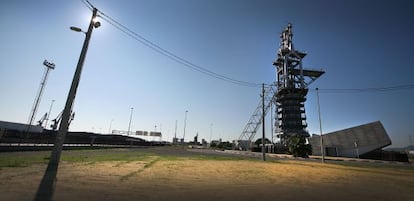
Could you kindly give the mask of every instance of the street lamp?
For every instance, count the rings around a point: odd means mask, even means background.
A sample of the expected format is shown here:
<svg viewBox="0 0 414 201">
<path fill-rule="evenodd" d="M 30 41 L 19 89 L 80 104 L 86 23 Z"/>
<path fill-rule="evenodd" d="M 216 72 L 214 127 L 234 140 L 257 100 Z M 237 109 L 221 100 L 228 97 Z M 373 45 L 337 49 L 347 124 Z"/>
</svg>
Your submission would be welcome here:
<svg viewBox="0 0 414 201">
<path fill-rule="evenodd" d="M 113 119 L 111 119 L 109 127 L 108 134 L 112 134 L 111 130 L 113 121 L 115 120 Z"/>
<path fill-rule="evenodd" d="M 69 125 L 69 121 L 71 117 L 71 112 L 79 83 L 83 66 L 87 51 L 93 28 L 98 28 L 100 25 L 100 23 L 96 21 L 97 13 L 97 9 L 93 7 L 93 11 L 89 26 L 86 35 L 73 79 L 63 112 L 61 121 L 54 145 L 47 168 L 38 189 L 35 199 L 35 201 L 51 201 L 53 197 L 55 182 L 64 140 L 65 140 Z M 79 28 L 75 27 L 71 27 L 71 30 L 78 31 L 83 31 Z"/>
<path fill-rule="evenodd" d="M 359 153 L 358 144 L 356 140 L 354 143 L 356 153 L 356 157 L 359 158 Z"/>
<path fill-rule="evenodd" d="M 316 88 L 317 96 L 317 100 L 318 110 L 319 118 L 320 134 L 320 141 L 321 151 L 322 163 L 326 162 L 325 161 L 325 157 L 323 143 L 323 135 L 322 131 L 321 114 L 320 110 L 319 93 L 319 88 Z"/>
<path fill-rule="evenodd" d="M 187 116 L 188 110 L 186 110 L 185 112 L 184 127 L 183 140 L 183 144 L 184 146 L 185 138 L 186 126 Z"/>
<path fill-rule="evenodd" d="M 83 32 L 81 28 L 71 26 L 70 29 L 77 32 Z"/>
<path fill-rule="evenodd" d="M 130 133 L 130 128 L 132 119 L 133 109 L 135 108 L 131 107 L 130 109 L 131 109 L 130 117 L 128 129 L 127 135 L 131 134 Z"/>
<path fill-rule="evenodd" d="M 210 127 L 210 146 L 211 148 L 212 136 L 212 129 L 213 125 L 211 122 Z"/>
</svg>

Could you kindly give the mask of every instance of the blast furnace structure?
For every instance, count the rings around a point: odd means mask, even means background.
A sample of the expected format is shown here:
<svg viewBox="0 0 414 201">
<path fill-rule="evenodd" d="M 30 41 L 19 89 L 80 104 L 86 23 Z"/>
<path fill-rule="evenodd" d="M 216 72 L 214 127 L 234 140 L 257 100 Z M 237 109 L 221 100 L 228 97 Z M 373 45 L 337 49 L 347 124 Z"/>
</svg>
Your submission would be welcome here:
<svg viewBox="0 0 414 201">
<path fill-rule="evenodd" d="M 263 116 L 265 116 L 271 105 L 276 105 L 275 116 L 275 128 L 272 132 L 272 138 L 276 135 L 285 146 L 290 136 L 310 137 L 306 129 L 307 125 L 306 120 L 305 108 L 304 103 L 305 103 L 309 85 L 323 74 L 324 70 L 318 70 L 304 69 L 302 65 L 302 61 L 307 54 L 295 49 L 292 42 L 293 36 L 292 29 L 292 25 L 289 24 L 282 32 L 280 36 L 281 40 L 279 49 L 277 53 L 277 57 L 273 63 L 276 68 L 276 80 L 274 84 L 266 88 L 263 94 L 264 100 L 259 103 L 256 109 L 246 125 L 242 133 L 237 141 L 238 148 L 242 150 L 249 150 L 252 146 L 253 141 L 257 130 L 262 123 Z"/>
<path fill-rule="evenodd" d="M 294 48 L 292 40 L 293 36 L 292 29 L 292 25 L 288 24 L 287 28 L 280 34 L 281 42 L 277 55 L 277 57 L 273 64 L 276 68 L 277 79 L 276 82 L 277 90 L 275 96 L 276 96 L 275 100 L 277 108 L 276 112 L 276 134 L 280 139 L 283 145 L 289 137 L 293 136 L 308 137 L 310 136 L 306 129 L 307 125 L 306 121 L 305 106 L 306 96 L 308 92 L 308 86 L 325 72 L 321 70 L 317 70 L 303 69 L 302 62 L 303 59 L 306 55 L 306 53 L 299 51 Z"/>
</svg>

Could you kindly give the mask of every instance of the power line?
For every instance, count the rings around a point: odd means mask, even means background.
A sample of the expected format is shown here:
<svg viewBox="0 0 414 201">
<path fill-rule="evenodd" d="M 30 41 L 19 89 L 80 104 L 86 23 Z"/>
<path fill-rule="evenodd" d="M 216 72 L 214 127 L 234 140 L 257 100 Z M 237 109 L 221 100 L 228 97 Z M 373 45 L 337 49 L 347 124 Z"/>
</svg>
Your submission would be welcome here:
<svg viewBox="0 0 414 201">
<path fill-rule="evenodd" d="M 200 66 L 169 51 L 155 43 L 147 39 L 141 35 L 133 31 L 126 26 L 114 19 L 108 15 L 101 11 L 97 11 L 100 13 L 100 17 L 107 22 L 122 32 L 144 45 L 162 55 L 170 59 L 191 69 L 199 72 L 211 77 L 227 82 L 241 86 L 250 87 L 260 87 L 261 84 L 254 83 L 235 79 L 226 76 L 212 71 Z M 94 6 L 87 0 L 80 0 L 89 8 L 94 8 Z"/>
<path fill-rule="evenodd" d="M 81 0 L 82 3 L 92 11 L 94 7 L 88 0 Z"/>
<path fill-rule="evenodd" d="M 400 85 L 383 87 L 367 88 L 345 88 L 339 89 L 341 88 L 335 89 L 319 89 L 320 93 L 363 93 L 382 92 L 387 92 L 403 90 L 409 90 L 414 89 L 414 84 L 406 84 L 404 85 Z M 317 90 L 311 89 L 310 90 L 310 91 L 314 92 Z"/>
<path fill-rule="evenodd" d="M 239 80 L 228 77 L 217 73 L 200 66 L 169 51 L 132 30 L 103 12 L 98 10 L 101 18 L 119 30 L 138 42 L 144 45 L 158 53 L 176 62 L 191 69 L 211 77 L 217 79 L 234 84 L 241 86 L 250 87 L 261 87 L 261 84 Z M 320 88 L 318 93 L 360 93 L 381 92 L 385 92 L 401 90 L 407 90 L 414 89 L 414 84 L 407 84 L 405 85 L 401 85 L 384 87 L 370 88 L 336 88 L 326 89 Z M 95 7 L 87 0 L 81 0 L 82 3 L 91 10 Z M 308 90 L 312 92 L 316 92 L 313 88 Z M 276 84 L 265 84 L 270 87 Z"/>
</svg>

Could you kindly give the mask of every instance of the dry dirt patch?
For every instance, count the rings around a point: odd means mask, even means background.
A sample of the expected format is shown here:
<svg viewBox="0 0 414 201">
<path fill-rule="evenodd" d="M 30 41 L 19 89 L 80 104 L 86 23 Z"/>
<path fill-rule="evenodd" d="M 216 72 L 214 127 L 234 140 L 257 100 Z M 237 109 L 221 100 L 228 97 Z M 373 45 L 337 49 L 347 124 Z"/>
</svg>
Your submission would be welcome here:
<svg viewBox="0 0 414 201">
<path fill-rule="evenodd" d="M 308 162 L 292 162 L 288 161 L 276 162 L 266 162 L 247 160 L 196 160 L 187 158 L 170 160 L 164 160 L 155 156 L 139 161 L 121 161 L 86 163 L 73 163 L 63 162 L 59 168 L 58 179 L 55 194 L 55 200 L 86 200 L 90 201 L 107 200 L 236 200 L 294 200 L 373 200 L 377 201 L 384 200 L 414 200 L 414 172 L 407 170 L 399 170 L 359 168 Z M 0 173 L 0 200 L 32 200 L 46 165 L 33 165 L 28 167 L 19 167 L 1 168 Z"/>
</svg>

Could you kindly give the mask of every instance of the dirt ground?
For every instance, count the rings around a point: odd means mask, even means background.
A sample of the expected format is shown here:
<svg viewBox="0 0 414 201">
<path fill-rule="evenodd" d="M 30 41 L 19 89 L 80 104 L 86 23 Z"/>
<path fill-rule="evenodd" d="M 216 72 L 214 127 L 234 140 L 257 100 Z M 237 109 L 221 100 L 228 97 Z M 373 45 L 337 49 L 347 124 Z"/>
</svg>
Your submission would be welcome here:
<svg viewBox="0 0 414 201">
<path fill-rule="evenodd" d="M 330 201 L 334 200 L 371 201 L 383 201 L 387 200 L 400 201 L 414 201 L 414 171 L 402 169 L 355 167 L 331 164 L 322 164 L 315 162 L 309 162 L 288 160 L 265 162 L 254 160 L 202 160 L 182 157 L 169 160 L 162 159 L 156 156 L 151 156 L 145 160 L 139 161 L 69 162 L 62 162 L 59 167 L 58 178 L 53 200 L 60 201 L 78 200 L 95 201 L 115 200 L 172 201 L 184 201 L 195 200 L 199 201 L 226 200 L 248 201 L 257 200 L 268 201 L 273 200 L 297 201 L 309 200 Z M 35 194 L 47 165 L 37 164 L 26 167 L 3 167 L 0 171 L 0 201 L 33 200 Z"/>
</svg>

